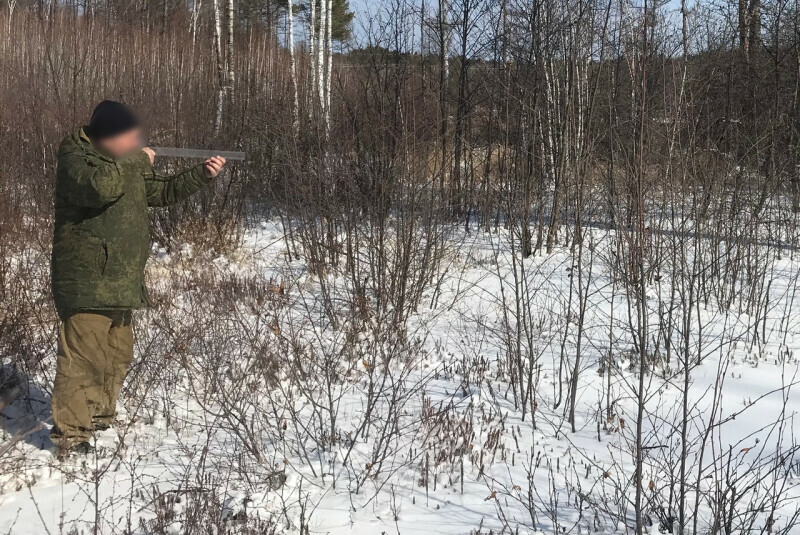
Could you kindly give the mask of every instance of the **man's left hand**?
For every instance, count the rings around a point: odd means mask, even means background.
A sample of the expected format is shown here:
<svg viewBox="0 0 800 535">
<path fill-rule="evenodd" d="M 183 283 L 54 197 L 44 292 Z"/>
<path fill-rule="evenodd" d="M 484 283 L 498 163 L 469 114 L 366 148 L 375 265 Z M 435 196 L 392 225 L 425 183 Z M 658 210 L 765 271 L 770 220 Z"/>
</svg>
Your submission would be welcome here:
<svg viewBox="0 0 800 535">
<path fill-rule="evenodd" d="M 148 157 L 150 161 L 150 165 L 154 165 L 155 153 L 152 149 L 148 147 L 143 147 L 142 150 Z"/>
<path fill-rule="evenodd" d="M 219 173 L 222 168 L 226 163 L 226 159 L 220 156 L 216 156 L 205 160 L 204 165 L 204 172 L 208 178 L 215 178 Z"/>
</svg>

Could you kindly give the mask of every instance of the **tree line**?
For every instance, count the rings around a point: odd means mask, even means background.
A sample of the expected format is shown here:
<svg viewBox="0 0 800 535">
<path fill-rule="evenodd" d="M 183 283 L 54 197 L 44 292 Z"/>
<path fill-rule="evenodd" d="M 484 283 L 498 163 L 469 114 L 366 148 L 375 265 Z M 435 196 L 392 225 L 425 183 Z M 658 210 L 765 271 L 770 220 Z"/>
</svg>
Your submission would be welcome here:
<svg viewBox="0 0 800 535">
<path fill-rule="evenodd" d="M 283 1 L 114 2 L 114 1 L 9 3 L 4 15 L 9 30 L 3 45 L 4 144 L 22 160 L 36 159 L 33 173 L 10 168 L 5 175 L 42 190 L 37 205 L 46 205 L 55 145 L 60 136 L 84 120 L 93 102 L 102 96 L 121 98 L 139 107 L 151 126 L 154 141 L 209 144 L 212 140 L 247 149 L 254 157 L 234 175 L 259 187 L 243 188 L 232 203 L 251 206 L 266 202 L 289 213 L 311 205 L 334 226 L 343 225 L 347 211 L 389 216 L 416 190 L 446 221 L 461 220 L 465 227 L 501 225 L 518 227 L 525 255 L 571 240 L 563 225 L 586 216 L 586 199 L 601 200 L 591 220 L 631 228 L 637 211 L 637 193 L 656 203 L 680 180 L 689 180 L 703 216 L 748 205 L 759 218 L 769 202 L 784 194 L 798 208 L 798 96 L 797 9 L 794 1 L 683 4 L 676 10 L 660 2 L 512 0 L 385 1 L 355 22 L 346 0 L 289 4 Z M 712 202 L 721 196 L 730 199 L 725 208 Z"/>
</svg>

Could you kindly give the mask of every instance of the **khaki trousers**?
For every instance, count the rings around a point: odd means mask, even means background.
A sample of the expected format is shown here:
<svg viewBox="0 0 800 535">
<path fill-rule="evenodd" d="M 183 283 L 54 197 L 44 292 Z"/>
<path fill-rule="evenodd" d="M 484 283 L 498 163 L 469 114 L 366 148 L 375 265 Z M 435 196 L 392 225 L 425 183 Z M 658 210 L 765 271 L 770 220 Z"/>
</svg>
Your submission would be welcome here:
<svg viewBox="0 0 800 535">
<path fill-rule="evenodd" d="M 130 311 L 94 311 L 77 313 L 63 320 L 60 327 L 56 374 L 52 398 L 52 412 L 55 425 L 53 434 L 67 447 L 89 440 L 95 423 L 110 424 L 116 413 L 116 401 L 133 356 L 133 336 Z"/>
</svg>

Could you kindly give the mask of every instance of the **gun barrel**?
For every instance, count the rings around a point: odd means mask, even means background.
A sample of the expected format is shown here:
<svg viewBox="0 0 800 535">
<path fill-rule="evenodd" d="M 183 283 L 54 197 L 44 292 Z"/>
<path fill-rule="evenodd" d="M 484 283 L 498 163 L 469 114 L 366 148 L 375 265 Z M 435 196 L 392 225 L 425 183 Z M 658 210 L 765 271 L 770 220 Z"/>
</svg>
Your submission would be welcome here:
<svg viewBox="0 0 800 535">
<path fill-rule="evenodd" d="M 169 147 L 150 147 L 155 153 L 155 157 L 173 157 L 199 159 L 205 159 L 217 156 L 223 157 L 227 160 L 243 161 L 246 157 L 245 152 L 229 151 L 223 151 L 200 149 L 181 148 Z"/>
</svg>

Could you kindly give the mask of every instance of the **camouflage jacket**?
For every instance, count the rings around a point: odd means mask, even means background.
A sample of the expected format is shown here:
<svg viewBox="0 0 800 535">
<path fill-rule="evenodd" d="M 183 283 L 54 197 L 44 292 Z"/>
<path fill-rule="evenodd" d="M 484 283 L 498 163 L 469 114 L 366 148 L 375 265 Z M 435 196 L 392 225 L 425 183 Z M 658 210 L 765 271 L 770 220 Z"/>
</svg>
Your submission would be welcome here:
<svg viewBox="0 0 800 535">
<path fill-rule="evenodd" d="M 164 206 L 179 202 L 209 183 L 201 164 L 172 177 L 164 177 L 155 173 L 146 154 L 142 152 L 117 160 L 106 157 L 95 150 L 83 131 L 79 129 L 64 140 L 59 148 L 55 190 L 55 223 L 51 264 L 52 290 L 56 307 L 61 318 L 82 310 L 108 310 L 140 308 L 148 304 L 143 271 L 150 250 L 147 206 Z"/>
</svg>

